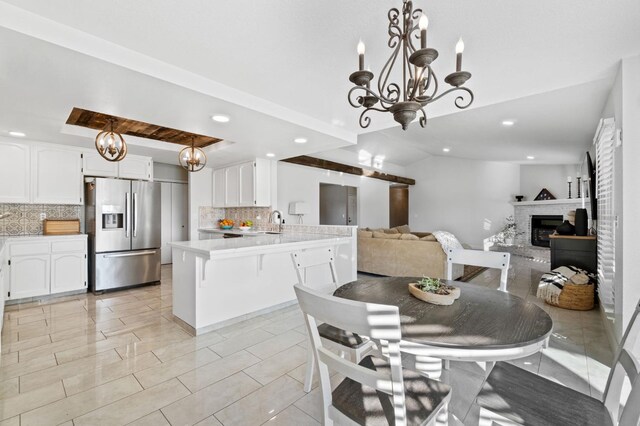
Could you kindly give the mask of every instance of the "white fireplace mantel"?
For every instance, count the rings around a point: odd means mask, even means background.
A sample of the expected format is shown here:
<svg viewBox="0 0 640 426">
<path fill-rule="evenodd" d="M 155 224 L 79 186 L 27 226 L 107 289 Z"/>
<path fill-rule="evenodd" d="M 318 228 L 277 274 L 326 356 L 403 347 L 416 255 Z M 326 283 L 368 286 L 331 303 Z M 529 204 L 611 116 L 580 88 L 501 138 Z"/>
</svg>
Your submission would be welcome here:
<svg viewBox="0 0 640 426">
<path fill-rule="evenodd" d="M 547 205 L 564 204 L 582 204 L 582 198 L 574 198 L 570 199 L 558 199 L 550 200 L 528 201 L 520 201 L 522 202 L 512 201 L 511 203 L 514 207 L 521 206 Z M 585 198 L 585 206 L 589 206 L 589 198 Z"/>
<path fill-rule="evenodd" d="M 582 206 L 582 198 L 576 198 L 572 199 L 548 200 L 532 201 L 512 202 L 514 209 L 514 216 L 517 234 L 515 239 L 517 244 L 527 247 L 531 247 L 531 217 L 534 215 L 562 215 L 564 220 L 568 219 L 568 213 L 573 210 Z M 590 217 L 590 200 L 588 197 L 585 201 L 585 206 L 588 210 Z"/>
</svg>

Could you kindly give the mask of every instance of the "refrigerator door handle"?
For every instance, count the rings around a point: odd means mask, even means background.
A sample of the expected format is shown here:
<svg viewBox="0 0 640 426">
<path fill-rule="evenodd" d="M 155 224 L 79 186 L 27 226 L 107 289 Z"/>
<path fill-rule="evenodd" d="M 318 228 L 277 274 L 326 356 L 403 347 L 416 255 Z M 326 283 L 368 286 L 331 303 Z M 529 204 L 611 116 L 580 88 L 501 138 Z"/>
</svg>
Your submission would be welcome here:
<svg viewBox="0 0 640 426">
<path fill-rule="evenodd" d="M 138 210 L 137 193 L 133 193 L 133 224 L 132 228 L 133 232 L 133 237 L 137 237 L 137 233 L 138 215 Z"/>
<path fill-rule="evenodd" d="M 152 255 L 156 254 L 156 250 L 152 250 L 148 251 L 132 252 L 113 254 L 106 254 L 102 256 L 105 258 L 120 258 L 124 257 L 143 256 Z"/>
<path fill-rule="evenodd" d="M 130 234 L 130 203 L 130 193 L 128 192 L 126 193 L 125 194 L 125 222 L 124 220 L 125 234 L 126 238 L 129 238 Z"/>
</svg>

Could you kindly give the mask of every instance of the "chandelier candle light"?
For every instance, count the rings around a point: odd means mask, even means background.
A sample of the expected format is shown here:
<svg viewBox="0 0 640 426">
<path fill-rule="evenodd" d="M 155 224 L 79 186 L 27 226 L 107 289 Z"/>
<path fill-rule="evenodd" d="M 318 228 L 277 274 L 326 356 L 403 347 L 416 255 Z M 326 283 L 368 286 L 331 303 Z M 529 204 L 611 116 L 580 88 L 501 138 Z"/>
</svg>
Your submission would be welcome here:
<svg viewBox="0 0 640 426">
<path fill-rule="evenodd" d="M 102 130 L 96 137 L 95 142 L 95 146 L 100 155 L 105 159 L 112 162 L 120 161 L 125 158 L 127 151 L 127 146 L 121 134 L 117 132 L 114 132 L 114 118 L 109 118 L 110 126 L 110 131 Z"/>
<path fill-rule="evenodd" d="M 189 172 L 196 172 L 201 170 L 205 167 L 207 160 L 206 155 L 202 149 L 195 146 L 194 138 L 192 136 L 191 146 L 186 147 L 181 150 L 179 154 L 179 162 L 181 166 Z"/>
<path fill-rule="evenodd" d="M 392 49 L 392 53 L 382 69 L 378 81 L 377 92 L 372 91 L 370 84 L 374 77 L 373 73 L 365 68 L 365 46 L 361 39 L 357 48 L 359 63 L 358 71 L 352 73 L 348 79 L 356 85 L 348 92 L 348 101 L 355 108 L 365 108 L 359 119 L 359 125 L 366 129 L 372 121 L 368 115 L 370 111 L 390 112 L 405 131 L 420 112 L 420 126 L 426 127 L 427 118 L 424 107 L 451 92 L 460 90 L 466 92 L 469 96 L 468 102 L 463 95 L 456 97 L 454 104 L 461 109 L 467 108 L 474 100 L 473 91 L 463 86 L 472 74 L 462 70 L 462 54 L 465 46 L 461 38 L 456 45 L 456 70 L 443 80 L 453 87 L 439 94 L 438 80 L 431 66 L 439 54 L 437 50 L 427 46 L 427 31 L 429 23 L 427 16 L 421 9 L 413 9 L 411 0 L 404 0 L 402 10 L 402 22 L 400 22 L 400 11 L 396 8 L 390 9 L 387 15 L 389 20 L 388 32 L 389 36 L 388 46 Z M 388 81 L 401 53 L 402 67 L 402 84 Z M 414 47 L 414 39 L 420 39 L 420 49 Z"/>
</svg>

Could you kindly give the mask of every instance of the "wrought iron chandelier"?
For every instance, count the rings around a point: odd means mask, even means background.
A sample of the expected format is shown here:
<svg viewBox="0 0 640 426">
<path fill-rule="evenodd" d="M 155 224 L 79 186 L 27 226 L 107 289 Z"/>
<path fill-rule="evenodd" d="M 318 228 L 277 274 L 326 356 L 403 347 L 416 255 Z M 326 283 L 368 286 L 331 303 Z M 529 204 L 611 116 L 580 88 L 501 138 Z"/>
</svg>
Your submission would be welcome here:
<svg viewBox="0 0 640 426">
<path fill-rule="evenodd" d="M 206 155 L 202 149 L 195 146 L 195 142 L 193 136 L 191 139 L 191 146 L 186 147 L 181 150 L 179 154 L 179 162 L 181 166 L 189 172 L 196 172 L 201 170 L 205 167 L 207 160 Z"/>
<path fill-rule="evenodd" d="M 114 162 L 120 161 L 125 158 L 127 151 L 127 146 L 121 134 L 114 131 L 114 119 L 110 118 L 109 120 L 110 124 L 110 131 L 103 130 L 96 136 L 95 145 L 98 152 L 103 158 L 109 161 Z"/>
<path fill-rule="evenodd" d="M 393 50 L 391 55 L 381 70 L 376 92 L 370 88 L 374 75 L 371 71 L 364 69 L 364 61 L 365 47 L 361 40 L 358 46 L 359 70 L 351 74 L 349 80 L 356 85 L 351 88 L 348 94 L 349 103 L 356 108 L 364 108 L 358 121 L 362 128 L 367 128 L 372 120 L 368 115 L 369 111 L 391 112 L 404 131 L 420 112 L 419 122 L 422 127 L 426 127 L 427 119 L 424 107 L 455 91 L 465 91 L 470 97 L 466 101 L 463 93 L 457 96 L 454 102 L 457 108 L 464 109 L 471 105 L 474 98 L 473 91 L 463 86 L 472 74 L 461 69 L 464 44 L 460 38 L 456 46 L 456 71 L 446 76 L 444 82 L 453 87 L 440 93 L 438 80 L 431 66 L 439 54 L 436 49 L 427 47 L 427 36 L 428 18 L 421 9 L 413 9 L 412 0 L 403 0 L 402 14 L 397 8 L 390 9 L 387 15 L 389 20 L 388 32 L 389 36 L 388 46 Z M 388 81 L 398 59 L 402 64 L 402 85 Z M 419 48 L 415 47 L 414 42 L 419 40 L 420 44 Z"/>
</svg>

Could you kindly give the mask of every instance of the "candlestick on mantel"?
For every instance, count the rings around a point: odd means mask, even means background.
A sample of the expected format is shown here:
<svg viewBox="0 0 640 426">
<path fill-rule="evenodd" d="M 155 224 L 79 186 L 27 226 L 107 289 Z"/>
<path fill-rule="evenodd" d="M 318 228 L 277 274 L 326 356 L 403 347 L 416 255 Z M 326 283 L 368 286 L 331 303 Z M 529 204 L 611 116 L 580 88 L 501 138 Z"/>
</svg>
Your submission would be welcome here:
<svg viewBox="0 0 640 426">
<path fill-rule="evenodd" d="M 577 190 L 578 190 L 577 194 L 577 198 L 581 198 L 582 197 L 581 192 L 582 192 L 581 183 L 581 177 L 579 176 L 576 177 L 577 183 Z M 584 199 L 583 202 L 584 204 Z"/>
<path fill-rule="evenodd" d="M 571 178 L 569 178 L 567 184 L 568 182 L 568 199 L 572 199 L 571 188 L 572 190 L 572 185 Z"/>
</svg>

